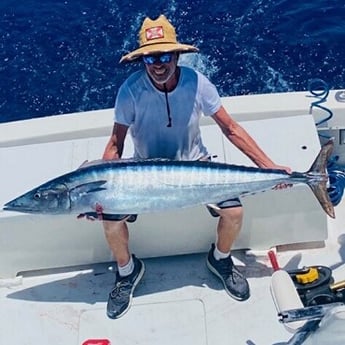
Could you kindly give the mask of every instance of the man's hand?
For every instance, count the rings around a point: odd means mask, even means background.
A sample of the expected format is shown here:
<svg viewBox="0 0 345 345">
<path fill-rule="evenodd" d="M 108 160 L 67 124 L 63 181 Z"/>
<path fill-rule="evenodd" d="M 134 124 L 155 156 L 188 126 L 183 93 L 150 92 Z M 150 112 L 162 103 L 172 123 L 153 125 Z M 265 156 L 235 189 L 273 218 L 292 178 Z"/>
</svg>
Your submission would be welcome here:
<svg viewBox="0 0 345 345">
<path fill-rule="evenodd" d="M 292 170 L 290 167 L 283 166 L 279 165 L 275 165 L 271 167 L 270 168 L 270 169 L 274 169 L 283 170 L 287 172 L 289 174 L 291 174 Z M 292 184 L 282 183 L 280 184 L 279 184 L 274 187 L 273 186 L 273 190 L 280 190 L 292 187 L 294 185 Z"/>
<path fill-rule="evenodd" d="M 95 208 L 95 212 L 88 212 L 80 214 L 77 217 L 77 219 L 85 218 L 88 220 L 93 221 L 98 220 L 102 221 L 103 219 L 103 208 L 101 204 L 97 203 L 96 202 Z"/>
</svg>

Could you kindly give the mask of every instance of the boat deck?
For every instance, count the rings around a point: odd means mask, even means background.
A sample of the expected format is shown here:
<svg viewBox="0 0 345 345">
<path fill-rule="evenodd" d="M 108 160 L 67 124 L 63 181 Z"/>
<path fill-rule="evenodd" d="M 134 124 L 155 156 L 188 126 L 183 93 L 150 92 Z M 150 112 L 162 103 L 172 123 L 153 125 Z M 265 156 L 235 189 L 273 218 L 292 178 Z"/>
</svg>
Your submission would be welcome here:
<svg viewBox="0 0 345 345">
<path fill-rule="evenodd" d="M 248 278 L 251 289 L 251 298 L 244 302 L 235 301 L 225 293 L 220 282 L 216 278 L 206 267 L 206 253 L 145 259 L 146 272 L 141 282 L 136 289 L 132 307 L 123 317 L 117 320 L 108 319 L 105 312 L 107 297 L 114 279 L 111 263 L 98 264 L 88 267 L 76 267 L 68 271 L 64 269 L 23 273 L 14 279 L 0 280 L 1 320 L 0 344 L 28 344 L 73 345 L 106 344 L 105 340 L 114 345 L 151 344 L 177 344 L 220 345 L 236 344 L 255 345 L 282 344 L 293 336 L 278 321 L 276 309 L 269 289 L 272 271 L 270 262 L 265 252 L 260 253 L 233 251 L 235 262 Z M 335 282 L 345 279 L 345 236 L 340 232 L 345 219 L 344 206 L 336 207 L 337 219 L 333 220 L 329 219 L 329 239 L 323 243 L 308 245 L 313 249 L 307 249 L 300 245 L 292 250 L 277 251 L 278 261 L 282 268 L 289 269 L 311 265 L 325 265 L 332 269 Z"/>
<path fill-rule="evenodd" d="M 152 257 L 145 260 L 146 272 L 134 295 L 132 307 L 120 320 L 109 320 L 105 312 L 108 295 L 114 282 L 113 262 L 108 262 L 87 266 L 28 271 L 34 268 L 62 266 L 111 260 L 99 225 L 84 223 L 68 216 L 57 219 L 0 215 L 1 238 L 0 285 L 0 345 L 49 345 L 235 345 L 283 345 L 293 336 L 278 320 L 277 311 L 270 292 L 272 269 L 267 253 L 271 245 L 288 244 L 277 248 L 278 261 L 283 270 L 319 265 L 331 267 L 336 283 L 345 279 L 345 201 L 336 207 L 336 219 L 326 219 L 315 200 L 282 191 L 270 200 L 253 199 L 246 209 L 247 222 L 234 248 L 259 248 L 261 252 L 233 251 L 235 262 L 248 278 L 251 290 L 251 299 L 239 303 L 225 293 L 221 284 L 206 266 L 206 251 L 212 219 L 203 207 L 205 218 L 189 213 L 179 218 L 173 213 L 169 221 L 163 214 L 161 219 L 141 217 L 131 228 L 138 226 L 138 231 L 132 232 L 131 243 L 139 257 Z M 2 124 L 0 128 L 0 161 L 4 162 L 2 172 L 1 204 L 52 177 L 78 167 L 83 161 L 99 158 L 111 130 L 113 109 L 83 113 Z M 339 159 L 338 164 L 345 164 L 344 143 L 344 90 L 331 90 L 326 105 L 335 115 L 316 132 L 314 122 L 324 118 L 324 112 L 314 108 L 312 116 L 309 112 L 311 99 L 308 93 L 289 93 L 223 98 L 224 105 L 254 136 L 262 148 L 278 163 L 284 156 L 284 163 L 299 171 L 307 169 L 319 150 L 319 132 L 322 138 L 335 137 L 338 144 L 334 153 Z M 204 118 L 202 124 L 205 143 L 220 160 L 240 164 L 247 164 L 223 137 L 214 123 L 208 118 Z M 195 236 L 193 230 L 200 230 L 202 224 L 203 235 Z M 161 257 L 182 252 L 196 254 Z M 191 222 L 189 232 L 185 228 L 185 218 Z M 156 236 L 163 227 L 164 236 Z M 289 245 L 301 240 L 304 244 Z M 18 270 L 25 270 L 12 279 Z M 145 230 L 140 232 L 141 221 Z M 182 220 L 176 227 L 176 219 Z M 182 243 L 180 233 L 185 235 Z M 336 344 L 345 344 L 345 340 Z"/>
</svg>

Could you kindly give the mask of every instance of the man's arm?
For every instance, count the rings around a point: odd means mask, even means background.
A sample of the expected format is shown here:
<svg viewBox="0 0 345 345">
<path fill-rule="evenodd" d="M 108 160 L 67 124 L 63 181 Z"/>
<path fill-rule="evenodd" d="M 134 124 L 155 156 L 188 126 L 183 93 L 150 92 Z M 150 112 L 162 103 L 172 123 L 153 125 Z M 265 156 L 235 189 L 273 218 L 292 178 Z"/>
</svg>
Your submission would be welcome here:
<svg viewBox="0 0 345 345">
<path fill-rule="evenodd" d="M 240 126 L 226 111 L 222 105 L 221 108 L 212 116 L 215 121 L 219 126 L 224 134 L 227 138 L 232 143 L 252 160 L 258 167 L 263 168 L 270 168 L 281 169 L 285 170 L 290 173 L 291 169 L 287 167 L 277 165 L 265 154 L 254 140 L 243 127 Z"/>
<path fill-rule="evenodd" d="M 123 151 L 125 138 L 127 133 L 128 128 L 129 127 L 115 122 L 113 128 L 112 134 L 105 148 L 102 159 L 106 160 L 110 160 L 117 159 L 121 158 Z"/>
</svg>

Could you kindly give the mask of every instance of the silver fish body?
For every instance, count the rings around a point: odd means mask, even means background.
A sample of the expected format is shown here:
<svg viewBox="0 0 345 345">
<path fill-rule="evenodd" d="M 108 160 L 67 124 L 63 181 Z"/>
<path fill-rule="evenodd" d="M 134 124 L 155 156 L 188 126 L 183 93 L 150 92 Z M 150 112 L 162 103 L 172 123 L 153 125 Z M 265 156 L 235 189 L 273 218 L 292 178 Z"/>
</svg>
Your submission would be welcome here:
<svg viewBox="0 0 345 345">
<path fill-rule="evenodd" d="M 334 144 L 328 143 L 322 149 L 310 170 L 305 173 L 294 172 L 290 174 L 283 170 L 264 169 L 211 162 L 156 160 L 128 161 L 124 160 L 92 162 L 74 171 L 58 177 L 7 203 L 3 209 L 29 213 L 56 214 L 95 212 L 100 206 L 103 213 L 110 214 L 138 214 L 183 208 L 203 204 L 214 204 L 229 199 L 269 190 L 280 184 L 288 184 L 305 183 L 311 187 L 324 209 L 330 216 L 334 217 L 334 211 L 326 190 L 327 178 L 325 165 Z"/>
</svg>

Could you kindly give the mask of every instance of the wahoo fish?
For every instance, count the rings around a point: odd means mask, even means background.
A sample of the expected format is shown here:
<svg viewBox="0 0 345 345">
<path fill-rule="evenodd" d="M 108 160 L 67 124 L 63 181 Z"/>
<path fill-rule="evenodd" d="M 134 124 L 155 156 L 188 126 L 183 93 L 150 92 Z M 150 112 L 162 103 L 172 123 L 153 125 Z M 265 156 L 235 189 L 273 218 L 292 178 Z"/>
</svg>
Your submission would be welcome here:
<svg viewBox="0 0 345 345">
<path fill-rule="evenodd" d="M 327 192 L 328 177 L 326 168 L 328 160 L 333 150 L 333 142 L 329 141 L 321 149 L 310 169 L 306 172 L 295 172 L 289 173 L 284 170 L 272 169 L 266 169 L 214 162 L 196 161 L 179 161 L 159 159 L 141 160 L 134 160 L 92 161 L 71 172 L 65 174 L 49 181 L 5 204 L 4 210 L 38 214 L 90 214 L 95 212 L 116 215 L 139 214 L 184 208 L 202 204 L 215 204 L 232 198 L 241 197 L 272 189 L 282 184 L 294 185 L 303 183 L 309 186 L 318 200 L 321 206 L 330 217 L 335 218 L 334 208 Z"/>
</svg>

